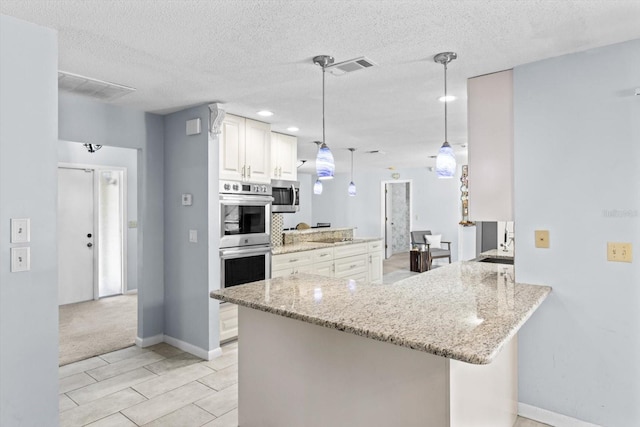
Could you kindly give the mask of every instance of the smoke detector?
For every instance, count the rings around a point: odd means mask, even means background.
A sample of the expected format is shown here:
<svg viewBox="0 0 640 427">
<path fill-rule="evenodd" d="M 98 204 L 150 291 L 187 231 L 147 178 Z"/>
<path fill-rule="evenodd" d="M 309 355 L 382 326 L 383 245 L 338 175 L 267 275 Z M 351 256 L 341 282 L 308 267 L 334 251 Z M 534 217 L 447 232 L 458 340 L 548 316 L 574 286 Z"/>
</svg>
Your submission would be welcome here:
<svg viewBox="0 0 640 427">
<path fill-rule="evenodd" d="M 58 86 L 60 90 L 72 93 L 88 96 L 99 99 L 103 101 L 111 101 L 135 91 L 136 89 L 131 87 L 109 82 L 99 80 L 59 70 L 58 73 Z"/>
<path fill-rule="evenodd" d="M 335 76 L 340 76 L 345 74 L 363 69 L 372 67 L 376 65 L 373 61 L 363 56 L 338 63 L 332 64 L 327 66 L 326 69 L 328 72 Z"/>
</svg>

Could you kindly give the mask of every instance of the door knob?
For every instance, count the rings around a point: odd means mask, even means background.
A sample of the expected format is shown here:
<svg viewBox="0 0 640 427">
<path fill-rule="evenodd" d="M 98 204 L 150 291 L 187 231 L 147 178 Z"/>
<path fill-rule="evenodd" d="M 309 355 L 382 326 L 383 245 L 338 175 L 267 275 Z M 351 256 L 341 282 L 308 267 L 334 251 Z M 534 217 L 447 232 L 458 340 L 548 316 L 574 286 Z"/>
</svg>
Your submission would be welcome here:
<svg viewBox="0 0 640 427">
<path fill-rule="evenodd" d="M 93 245 L 92 243 L 87 243 L 87 247 L 91 248 Z"/>
</svg>

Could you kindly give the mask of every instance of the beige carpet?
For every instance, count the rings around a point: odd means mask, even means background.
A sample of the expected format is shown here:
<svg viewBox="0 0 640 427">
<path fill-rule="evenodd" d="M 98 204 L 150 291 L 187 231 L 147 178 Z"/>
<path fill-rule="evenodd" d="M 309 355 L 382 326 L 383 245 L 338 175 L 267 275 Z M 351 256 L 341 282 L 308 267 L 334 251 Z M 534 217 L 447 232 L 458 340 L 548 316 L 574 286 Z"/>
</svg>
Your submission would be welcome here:
<svg viewBox="0 0 640 427">
<path fill-rule="evenodd" d="M 60 366 L 127 347 L 134 344 L 137 331 L 137 294 L 130 294 L 105 298 L 99 300 L 65 305 L 59 307 L 59 362 Z"/>
</svg>

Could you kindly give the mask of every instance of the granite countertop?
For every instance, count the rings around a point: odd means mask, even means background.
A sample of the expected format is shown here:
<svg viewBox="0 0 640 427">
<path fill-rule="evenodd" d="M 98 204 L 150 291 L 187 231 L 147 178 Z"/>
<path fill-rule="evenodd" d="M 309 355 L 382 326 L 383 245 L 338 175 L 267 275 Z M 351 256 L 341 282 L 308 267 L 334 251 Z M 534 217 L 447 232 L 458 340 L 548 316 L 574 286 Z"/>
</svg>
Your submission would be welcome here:
<svg viewBox="0 0 640 427">
<path fill-rule="evenodd" d="M 513 259 L 514 257 L 514 253 L 512 249 L 507 251 L 505 251 L 501 249 L 493 249 L 480 253 L 480 255 L 475 259 L 490 258 L 488 257 L 496 258 Z"/>
<path fill-rule="evenodd" d="M 211 292 L 213 298 L 365 337 L 474 364 L 489 364 L 549 294 L 551 287 L 514 283 L 514 266 L 473 262 L 456 262 L 427 272 L 413 276 L 390 285 L 376 284 L 305 274 L 301 274 L 271 279 Z"/>
<path fill-rule="evenodd" d="M 283 231 L 283 234 L 309 234 L 325 232 L 334 232 L 354 230 L 354 227 L 320 227 L 318 228 L 313 228 L 298 230 L 287 230 Z"/>
<path fill-rule="evenodd" d="M 291 253 L 338 246 L 359 243 L 364 243 L 381 240 L 381 238 L 354 238 L 354 239 L 335 242 L 331 243 L 323 242 L 304 242 L 293 244 L 272 247 L 272 254 L 274 255 Z"/>
</svg>

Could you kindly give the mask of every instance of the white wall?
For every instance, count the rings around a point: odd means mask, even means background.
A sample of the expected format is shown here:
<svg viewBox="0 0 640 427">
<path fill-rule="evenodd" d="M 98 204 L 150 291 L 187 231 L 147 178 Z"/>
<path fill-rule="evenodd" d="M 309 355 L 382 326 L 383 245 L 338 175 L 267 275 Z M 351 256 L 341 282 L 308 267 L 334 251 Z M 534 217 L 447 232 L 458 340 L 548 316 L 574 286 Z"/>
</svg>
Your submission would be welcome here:
<svg viewBox="0 0 640 427">
<path fill-rule="evenodd" d="M 519 398 L 523 403 L 600 425 L 613 426 L 640 426 L 640 229 L 640 97 L 632 94 L 640 84 L 640 39 L 624 43 L 551 59 L 518 67 L 514 70 L 516 275 L 517 282 L 546 284 L 553 287 L 552 293 L 522 329 L 519 338 Z M 633 243 L 635 251 L 634 263 L 607 263 L 606 250 L 608 241 Z M 534 232 L 537 228 L 550 231 L 550 249 L 534 249 Z M 609 216 L 607 211 L 620 211 L 616 216 Z"/>
<path fill-rule="evenodd" d="M 105 146 L 93 153 L 89 153 L 87 149 L 81 143 L 66 141 L 58 141 L 58 162 L 87 165 L 124 167 L 127 171 L 127 221 L 137 221 L 138 217 L 137 201 L 138 193 L 137 150 L 133 149 Z M 127 290 L 137 290 L 138 275 L 138 252 L 138 233 L 137 228 L 130 228 L 126 227 L 127 239 Z"/>
<path fill-rule="evenodd" d="M 0 364 L 0 426 L 58 426 L 58 333 L 57 238 L 56 232 L 57 192 L 56 148 L 57 134 L 57 34 L 52 30 L 2 15 L 0 19 Z M 31 218 L 31 241 L 27 244 L 10 244 L 10 218 Z M 31 250 L 31 271 L 10 273 L 10 247 L 29 246 Z"/>
<path fill-rule="evenodd" d="M 412 180 L 413 215 L 411 219 L 411 230 L 429 229 L 435 234 L 442 234 L 442 240 L 452 241 L 452 261 L 457 259 L 458 224 L 461 218 L 460 203 L 459 178 L 445 179 L 438 179 L 435 173 L 429 171 L 425 168 L 418 169 L 366 171 L 354 174 L 354 181 L 357 187 L 357 196 L 350 197 L 347 192 L 350 174 L 337 174 L 334 179 L 323 183 L 323 193 L 312 197 L 313 210 L 312 214 L 313 222 L 331 222 L 333 227 L 357 227 L 356 235 L 360 237 L 383 237 L 381 209 L 383 205 L 381 186 L 383 181 L 394 181 L 390 173 L 400 173 L 400 180 Z M 462 164 L 465 159 L 458 159 L 458 163 Z M 456 176 L 460 177 L 460 165 Z"/>
</svg>

